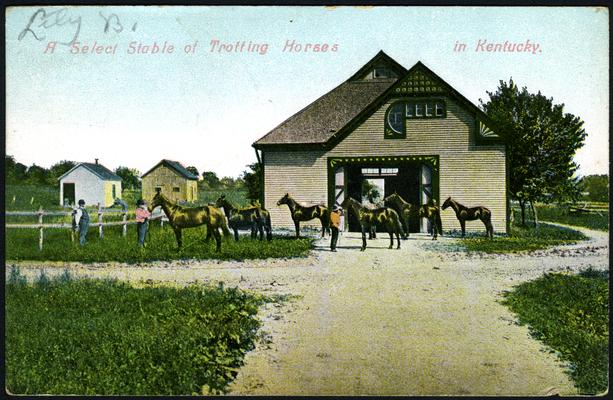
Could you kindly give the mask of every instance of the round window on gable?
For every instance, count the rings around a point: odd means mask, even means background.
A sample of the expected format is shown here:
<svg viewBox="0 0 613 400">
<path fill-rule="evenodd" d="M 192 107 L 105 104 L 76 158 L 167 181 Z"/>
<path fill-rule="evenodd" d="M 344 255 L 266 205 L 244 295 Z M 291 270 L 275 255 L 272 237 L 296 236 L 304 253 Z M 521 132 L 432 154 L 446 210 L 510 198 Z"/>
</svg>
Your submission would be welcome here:
<svg viewBox="0 0 613 400">
<path fill-rule="evenodd" d="M 400 134 L 404 132 L 404 127 L 405 107 L 403 103 L 397 103 L 392 105 L 388 111 L 388 115 L 387 120 L 388 126 L 395 132 Z"/>
</svg>

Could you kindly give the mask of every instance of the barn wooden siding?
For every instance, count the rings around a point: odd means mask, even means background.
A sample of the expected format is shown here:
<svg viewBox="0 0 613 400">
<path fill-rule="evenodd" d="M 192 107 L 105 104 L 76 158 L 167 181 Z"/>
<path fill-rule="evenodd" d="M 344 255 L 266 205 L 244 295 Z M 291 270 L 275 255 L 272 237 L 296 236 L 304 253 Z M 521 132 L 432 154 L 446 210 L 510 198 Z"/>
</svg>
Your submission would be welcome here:
<svg viewBox="0 0 613 400">
<path fill-rule="evenodd" d="M 164 165 L 161 165 L 142 178 L 142 197 L 147 201 L 151 201 L 155 193 L 155 187 L 162 187 L 162 194 L 173 201 L 196 201 L 198 196 L 197 181 L 193 180 L 189 180 L 185 178 L 172 169 Z M 173 188 L 178 187 L 180 192 L 174 192 Z"/>
<path fill-rule="evenodd" d="M 468 207 L 480 205 L 490 208 L 495 232 L 506 232 L 506 170 L 504 145 L 476 146 L 474 140 L 475 118 L 451 98 L 446 98 L 447 117 L 442 119 L 409 119 L 406 124 L 407 134 L 405 139 L 383 139 L 383 133 L 385 112 L 394 99 L 383 106 L 330 151 L 279 152 L 267 151 L 264 158 L 265 168 L 265 206 L 271 213 L 272 222 L 275 227 L 294 228 L 287 206 L 277 207 L 276 202 L 288 191 L 296 200 L 309 204 L 318 203 L 327 204 L 327 157 L 387 156 L 439 155 L 439 178 L 441 203 L 449 196 Z M 450 208 L 442 212 L 443 230 L 460 229 L 460 225 Z M 479 221 L 467 222 L 467 231 L 484 231 L 483 224 Z M 300 225 L 318 227 L 320 221 Z"/>
</svg>

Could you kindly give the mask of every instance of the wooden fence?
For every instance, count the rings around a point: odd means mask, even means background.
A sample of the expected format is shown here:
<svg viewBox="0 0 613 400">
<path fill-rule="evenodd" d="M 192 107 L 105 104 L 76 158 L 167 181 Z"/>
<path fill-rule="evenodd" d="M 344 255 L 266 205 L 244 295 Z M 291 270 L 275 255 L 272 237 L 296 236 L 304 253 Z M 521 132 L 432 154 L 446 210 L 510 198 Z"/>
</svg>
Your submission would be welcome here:
<svg viewBox="0 0 613 400">
<path fill-rule="evenodd" d="M 5 216 L 38 216 L 38 223 L 34 224 L 22 224 L 6 223 L 5 228 L 30 229 L 39 229 L 39 250 L 43 250 L 44 233 L 44 229 L 54 228 L 67 229 L 72 230 L 72 223 L 55 223 L 43 224 L 43 216 L 71 216 L 73 211 L 44 211 L 41 206 L 38 211 L 6 211 Z M 127 225 L 136 224 L 136 220 L 128 220 L 128 214 L 127 210 L 111 209 L 106 209 L 98 205 L 97 212 L 97 222 L 90 223 L 89 227 L 98 227 L 99 237 L 104 238 L 104 232 L 103 228 L 106 226 L 122 226 L 122 236 L 127 236 Z M 104 214 L 121 214 L 122 220 L 118 221 L 104 222 L 103 219 Z M 159 219 L 162 226 L 164 222 L 168 220 L 163 213 L 154 215 L 149 220 L 155 220 Z M 71 234 L 71 241 L 75 240 L 74 234 Z"/>
</svg>

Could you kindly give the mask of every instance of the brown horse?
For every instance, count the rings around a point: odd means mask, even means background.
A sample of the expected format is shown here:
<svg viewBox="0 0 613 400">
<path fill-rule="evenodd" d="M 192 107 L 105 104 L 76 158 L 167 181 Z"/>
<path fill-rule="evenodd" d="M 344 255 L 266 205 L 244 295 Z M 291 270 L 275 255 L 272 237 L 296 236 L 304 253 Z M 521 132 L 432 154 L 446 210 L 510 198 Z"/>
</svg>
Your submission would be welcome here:
<svg viewBox="0 0 613 400">
<path fill-rule="evenodd" d="M 228 225 L 234 232 L 234 237 L 237 242 L 239 240 L 238 229 L 251 229 L 251 238 L 256 239 L 258 230 L 260 235 L 259 239 L 263 241 L 264 231 L 265 229 L 268 242 L 272 239 L 272 235 L 270 213 L 266 210 L 258 205 L 253 205 L 245 208 L 239 209 L 235 207 L 226 199 L 225 195 L 221 195 L 217 200 L 215 205 L 223 209 L 228 219 Z"/>
<path fill-rule="evenodd" d="M 488 236 L 493 239 L 493 232 L 494 234 L 493 226 L 491 222 L 491 212 L 487 207 L 480 206 L 469 208 L 455 201 L 450 197 L 445 200 L 442 209 L 444 210 L 450 206 L 454 210 L 461 226 L 462 232 L 462 237 L 465 237 L 465 222 L 467 221 L 480 219 L 484 223 L 486 230 L 486 237 Z"/>
<path fill-rule="evenodd" d="M 159 189 L 153 198 L 149 207 L 150 212 L 158 206 L 161 206 L 166 215 L 175 234 L 179 250 L 182 246 L 182 229 L 196 227 L 203 225 L 207 226 L 207 232 L 212 232 L 216 242 L 216 251 L 221 251 L 221 235 L 217 229 L 222 229 L 224 237 L 229 237 L 231 234 L 226 224 L 226 220 L 221 210 L 215 207 L 209 205 L 200 207 L 186 208 L 178 205 L 172 202 L 163 195 Z"/>
<path fill-rule="evenodd" d="M 405 201 L 401 196 L 394 192 L 394 193 L 384 198 L 384 202 L 397 212 L 400 218 L 404 231 L 403 235 L 403 239 L 407 239 L 409 236 L 409 218 L 411 214 L 415 208 L 415 206 Z"/>
<path fill-rule="evenodd" d="M 348 208 L 357 216 L 361 226 L 362 236 L 362 244 L 361 251 L 366 250 L 366 231 L 370 232 L 373 226 L 380 226 L 385 228 L 389 234 L 390 238 L 390 244 L 389 249 L 393 249 L 393 235 L 396 234 L 397 244 L 397 249 L 400 249 L 400 236 L 403 232 L 399 217 L 397 212 L 391 208 L 385 207 L 374 209 L 368 209 L 356 200 L 347 196 L 340 206 L 346 209 Z"/>
<path fill-rule="evenodd" d="M 443 235 L 442 229 L 442 225 L 440 213 L 440 208 L 433 200 L 429 200 L 428 204 L 424 204 L 419 207 L 419 216 L 423 218 L 427 218 L 432 231 L 433 240 L 437 240 L 438 234 Z"/>
<path fill-rule="evenodd" d="M 277 207 L 286 204 L 289 208 L 293 222 L 294 221 L 296 232 L 296 237 L 300 237 L 300 221 L 308 221 L 316 218 L 320 220 L 322 227 L 322 237 L 325 237 L 325 231 L 331 229 L 329 228 L 330 222 L 330 213 L 327 207 L 320 205 L 304 206 L 297 203 L 287 192 L 277 203 Z"/>
</svg>

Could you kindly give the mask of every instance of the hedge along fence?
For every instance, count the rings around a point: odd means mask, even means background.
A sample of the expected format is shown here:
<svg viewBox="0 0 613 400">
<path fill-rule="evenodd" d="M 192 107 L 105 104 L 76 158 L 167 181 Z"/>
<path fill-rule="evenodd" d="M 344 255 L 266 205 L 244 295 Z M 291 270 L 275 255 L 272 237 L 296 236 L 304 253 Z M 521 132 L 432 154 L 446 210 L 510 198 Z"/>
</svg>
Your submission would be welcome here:
<svg viewBox="0 0 613 400">
<path fill-rule="evenodd" d="M 43 224 L 43 216 L 71 216 L 73 211 L 44 211 L 41 205 L 38 211 L 9 211 L 4 214 L 8 216 L 38 216 L 38 223 L 34 224 L 16 224 L 10 223 L 5 225 L 6 228 L 27 229 L 39 229 L 39 250 L 42 251 L 44 239 L 44 229 L 55 228 L 62 228 L 70 230 L 71 241 L 75 241 L 75 236 L 71 223 L 66 222 Z M 104 209 L 98 204 L 97 210 L 98 222 L 90 223 L 89 227 L 98 227 L 99 237 L 104 238 L 104 226 L 123 226 L 122 235 L 124 238 L 127 234 L 127 225 L 136 224 L 136 220 L 128 220 L 128 210 Z M 104 214 L 121 214 L 121 221 L 115 221 L 103 222 Z M 149 220 L 160 220 L 160 224 L 163 226 L 164 221 L 169 221 L 162 212 L 161 214 L 153 215 Z"/>
</svg>

